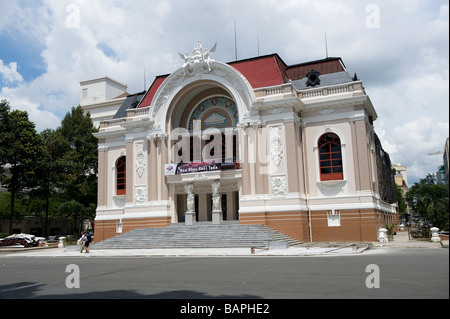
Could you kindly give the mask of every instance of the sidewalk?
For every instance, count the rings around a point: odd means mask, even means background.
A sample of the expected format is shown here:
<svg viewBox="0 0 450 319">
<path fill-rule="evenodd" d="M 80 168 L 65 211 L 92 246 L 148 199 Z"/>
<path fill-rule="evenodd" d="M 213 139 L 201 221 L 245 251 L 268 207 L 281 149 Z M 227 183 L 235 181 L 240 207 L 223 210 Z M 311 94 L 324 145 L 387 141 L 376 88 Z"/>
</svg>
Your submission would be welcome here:
<svg viewBox="0 0 450 319">
<path fill-rule="evenodd" d="M 374 243 L 373 247 L 399 248 L 430 248 L 430 249 L 446 247 L 447 249 L 449 246 L 448 240 L 442 241 L 442 245 L 438 242 L 433 242 L 429 239 L 420 239 L 408 238 L 408 231 L 401 231 L 396 233 L 398 234 L 394 236 L 394 240 L 387 243 Z"/>
<path fill-rule="evenodd" d="M 90 253 L 80 253 L 78 246 L 70 246 L 63 248 L 58 248 L 36 249 L 28 251 L 15 251 L 4 249 L 0 251 L 0 257 L 109 257 L 139 257 L 143 258 L 148 257 L 219 257 L 228 256 L 232 257 L 255 256 L 328 256 L 351 255 L 360 254 L 367 250 L 374 251 L 378 250 L 383 251 L 390 248 L 420 248 L 435 249 L 442 248 L 441 243 L 437 243 L 426 240 L 408 240 L 408 232 L 398 232 L 393 241 L 386 243 L 380 243 L 376 242 L 372 243 L 307 243 L 303 246 L 297 247 L 290 247 L 286 249 L 256 249 L 253 254 L 250 248 L 207 248 L 187 249 L 183 248 L 177 249 L 161 249 L 103 250 L 92 249 Z M 448 240 L 444 245 L 448 249 Z"/>
<path fill-rule="evenodd" d="M 252 253 L 250 248 L 205 248 L 187 249 L 183 248 L 177 249 L 140 249 L 124 250 L 120 249 L 112 250 L 91 250 L 90 253 L 80 253 L 78 246 L 71 246 L 64 248 L 52 248 L 39 250 L 15 252 L 8 253 L 4 251 L 0 253 L 4 257 L 190 257 L 212 257 L 233 256 L 237 257 L 248 256 L 303 256 L 349 254 L 361 253 L 361 249 L 356 249 L 345 244 L 340 247 L 292 247 L 285 249 L 273 249 L 269 250 L 257 249 Z"/>
</svg>

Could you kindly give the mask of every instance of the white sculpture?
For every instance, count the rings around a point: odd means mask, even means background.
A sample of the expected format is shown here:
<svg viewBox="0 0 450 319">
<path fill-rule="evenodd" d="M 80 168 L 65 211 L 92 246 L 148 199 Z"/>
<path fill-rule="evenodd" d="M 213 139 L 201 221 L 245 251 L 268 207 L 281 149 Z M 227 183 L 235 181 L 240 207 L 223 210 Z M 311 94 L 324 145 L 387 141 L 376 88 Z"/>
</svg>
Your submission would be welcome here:
<svg viewBox="0 0 450 319">
<path fill-rule="evenodd" d="M 185 224 L 189 226 L 190 226 L 194 225 L 196 221 L 195 204 L 195 196 L 193 193 L 193 189 L 194 185 L 192 184 L 186 184 L 185 187 L 185 191 L 187 194 L 186 210 L 185 219 Z"/>
<path fill-rule="evenodd" d="M 212 198 L 213 200 L 213 212 L 221 212 L 221 195 L 219 194 L 213 194 Z"/>
<path fill-rule="evenodd" d="M 379 242 L 381 243 L 385 243 L 389 242 L 387 235 L 387 229 L 383 228 L 380 228 L 379 231 Z"/>
<path fill-rule="evenodd" d="M 179 53 L 180 57 L 185 60 L 183 67 L 185 75 L 193 76 L 195 73 L 200 72 L 207 73 L 211 71 L 211 62 L 213 61 L 210 57 L 215 51 L 217 46 L 217 42 L 210 50 L 205 50 L 202 45 L 198 40 L 191 55 L 187 53 L 183 54 Z"/>
<path fill-rule="evenodd" d="M 223 219 L 222 204 L 222 196 L 219 192 L 220 186 L 220 182 L 217 180 L 212 183 L 212 192 L 213 190 L 212 199 L 212 206 L 213 204 L 212 211 L 212 220 L 213 224 L 219 224 L 221 223 Z"/>
<path fill-rule="evenodd" d="M 185 190 L 187 194 L 187 212 L 192 213 L 196 212 L 195 211 L 195 197 L 193 193 L 193 184 L 186 184 L 185 186 Z"/>
<path fill-rule="evenodd" d="M 217 194 L 219 192 L 220 186 L 220 182 L 217 180 L 215 181 L 211 184 L 212 186 L 212 188 L 213 194 Z"/>
<path fill-rule="evenodd" d="M 220 182 L 218 181 L 214 181 L 212 184 L 213 196 L 212 194 L 213 206 L 213 212 L 222 212 L 221 201 L 221 194 L 219 194 Z"/>
</svg>

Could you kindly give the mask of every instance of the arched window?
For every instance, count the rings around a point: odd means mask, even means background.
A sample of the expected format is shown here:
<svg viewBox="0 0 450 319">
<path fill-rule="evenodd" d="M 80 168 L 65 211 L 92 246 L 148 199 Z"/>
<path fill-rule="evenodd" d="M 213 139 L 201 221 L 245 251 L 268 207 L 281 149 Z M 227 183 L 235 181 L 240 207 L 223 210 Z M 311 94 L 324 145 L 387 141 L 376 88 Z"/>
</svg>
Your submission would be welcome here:
<svg viewBox="0 0 450 319">
<path fill-rule="evenodd" d="M 127 157 L 123 156 L 117 160 L 116 165 L 116 195 L 125 195 L 126 193 L 126 158 Z"/>
<path fill-rule="evenodd" d="M 342 180 L 343 176 L 342 155 L 340 138 L 334 133 L 326 133 L 320 137 L 318 143 L 319 153 L 320 173 L 320 177 L 321 181 L 338 180 Z"/>
<path fill-rule="evenodd" d="M 219 160 L 223 163 L 236 163 L 238 155 L 238 141 L 236 132 L 233 133 L 232 139 L 226 135 L 227 133 L 226 129 L 236 127 L 238 120 L 238 114 L 236 104 L 230 99 L 224 96 L 214 96 L 206 99 L 199 104 L 197 106 L 192 113 L 187 124 L 187 129 L 192 132 L 200 128 L 202 133 L 208 129 L 213 128 L 221 132 L 221 136 L 218 134 L 209 136 L 207 140 L 202 140 L 203 134 L 200 136 L 195 135 L 190 137 L 190 156 L 186 155 L 184 160 L 193 163 L 214 159 L 215 161 Z M 179 148 L 177 154 L 179 157 L 183 157 L 183 148 Z M 202 153 L 207 144 L 210 149 L 208 154 Z M 197 128 L 194 126 L 195 121 L 199 121 L 202 126 Z M 207 158 L 202 158 L 205 154 Z"/>
</svg>

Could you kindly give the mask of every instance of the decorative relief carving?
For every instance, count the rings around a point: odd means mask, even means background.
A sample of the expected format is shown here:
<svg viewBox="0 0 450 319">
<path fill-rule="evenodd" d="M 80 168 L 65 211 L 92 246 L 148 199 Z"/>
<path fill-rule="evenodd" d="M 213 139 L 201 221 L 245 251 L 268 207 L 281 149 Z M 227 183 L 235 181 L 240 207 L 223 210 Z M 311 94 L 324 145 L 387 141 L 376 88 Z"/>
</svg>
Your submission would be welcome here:
<svg viewBox="0 0 450 319">
<path fill-rule="evenodd" d="M 282 159 L 283 159 L 284 153 L 283 149 L 282 140 L 279 135 L 277 135 L 273 137 L 271 145 L 271 157 L 274 164 L 275 164 L 278 168 L 280 164 Z"/>
<path fill-rule="evenodd" d="M 145 170 L 145 165 L 146 167 L 145 160 L 145 155 L 143 151 L 141 150 L 137 153 L 136 158 L 136 172 L 140 178 L 142 177 Z"/>
<path fill-rule="evenodd" d="M 145 203 L 146 195 L 146 187 L 138 187 L 136 188 L 135 189 L 135 196 L 134 194 L 135 205 L 142 205 Z"/>
<path fill-rule="evenodd" d="M 195 177 L 193 178 L 196 180 L 200 180 L 205 179 L 207 178 L 205 174 L 203 173 L 197 173 Z"/>
<path fill-rule="evenodd" d="M 272 192 L 272 196 L 275 197 L 286 197 L 287 193 L 286 182 L 285 178 L 279 177 L 275 177 L 277 178 L 273 178 L 271 182 Z"/>
<path fill-rule="evenodd" d="M 280 114 L 284 111 L 284 107 L 279 107 L 277 108 L 269 109 L 269 113 L 274 114 L 272 115 Z"/>
<path fill-rule="evenodd" d="M 327 108 L 325 109 L 321 109 L 317 112 L 319 112 L 319 114 L 323 115 L 327 115 L 331 114 L 335 112 L 335 109 L 333 108 Z"/>
</svg>

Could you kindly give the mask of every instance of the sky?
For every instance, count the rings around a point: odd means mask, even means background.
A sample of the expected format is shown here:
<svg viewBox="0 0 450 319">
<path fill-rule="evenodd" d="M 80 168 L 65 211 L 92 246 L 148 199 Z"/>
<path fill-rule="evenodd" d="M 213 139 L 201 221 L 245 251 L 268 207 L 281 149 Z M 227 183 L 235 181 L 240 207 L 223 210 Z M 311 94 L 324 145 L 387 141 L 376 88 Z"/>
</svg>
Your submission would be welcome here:
<svg viewBox="0 0 450 319">
<path fill-rule="evenodd" d="M 212 47 L 217 41 L 217 49 L 212 58 L 218 61 L 230 62 L 235 60 L 235 26 L 238 60 L 276 52 L 289 65 L 325 58 L 328 50 L 328 56 L 341 57 L 350 75 L 357 73 L 370 97 L 378 116 L 374 126 L 384 148 L 390 155 L 392 163 L 400 163 L 406 166 L 409 186 L 436 171 L 443 162 L 442 155 L 429 156 L 430 153 L 442 151 L 449 131 L 449 1 L 439 0 L 170 0 L 163 1 L 146 0 L 0 0 L 0 100 L 7 99 L 12 108 L 27 111 L 38 131 L 59 126 L 64 115 L 80 103 L 80 81 L 106 76 L 128 85 L 128 93 L 143 92 L 145 83 L 149 86 L 157 75 L 172 73 L 183 64 L 177 52 L 191 52 L 196 41 L 201 41 L 204 47 Z"/>
</svg>

